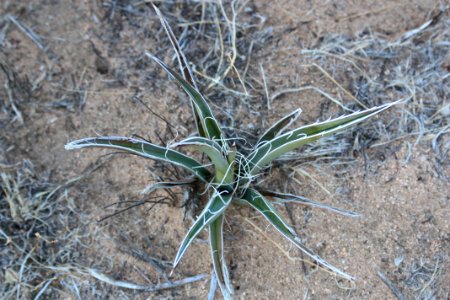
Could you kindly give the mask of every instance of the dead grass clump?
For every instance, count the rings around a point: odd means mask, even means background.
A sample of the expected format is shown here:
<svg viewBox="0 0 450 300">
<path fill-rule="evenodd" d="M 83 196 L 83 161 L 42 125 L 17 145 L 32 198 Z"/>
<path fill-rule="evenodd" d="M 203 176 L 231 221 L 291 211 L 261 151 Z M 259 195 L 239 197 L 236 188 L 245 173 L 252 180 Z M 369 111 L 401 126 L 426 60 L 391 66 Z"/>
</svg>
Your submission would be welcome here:
<svg viewBox="0 0 450 300">
<path fill-rule="evenodd" d="M 433 261 L 422 259 L 415 261 L 408 265 L 401 263 L 400 259 L 398 263 L 399 267 L 398 271 L 391 275 L 397 277 L 395 281 L 391 280 L 388 275 L 381 272 L 377 272 L 379 277 L 389 288 L 398 300 L 407 299 L 427 300 L 436 299 L 445 299 L 449 296 L 446 285 L 448 275 L 448 257 L 436 257 Z"/>
<path fill-rule="evenodd" d="M 76 260 L 79 243 L 76 238 L 81 228 L 77 225 L 78 217 L 74 203 L 67 193 L 67 185 L 59 185 L 50 181 L 49 174 L 36 174 L 30 161 L 24 161 L 20 166 L 8 171 L 2 171 L 0 175 L 0 211 L 1 271 L 2 283 L 0 287 L 1 298 L 6 299 L 14 298 L 21 299 L 31 299 L 33 295 L 59 293 L 54 284 L 62 277 L 49 269 L 50 266 L 58 266 Z"/>
<path fill-rule="evenodd" d="M 448 155 L 450 144 L 448 139 L 450 112 L 448 100 L 450 96 L 448 65 L 448 55 L 449 25 L 444 18 L 444 10 L 438 12 L 423 25 L 396 38 L 388 37 L 366 30 L 354 37 L 338 35 L 327 36 L 313 47 L 302 50 L 302 54 L 315 66 L 321 76 L 328 76 L 318 69 L 327 70 L 329 76 L 342 84 L 345 88 L 337 97 L 340 103 L 354 103 L 345 105 L 346 109 L 359 109 L 363 106 L 378 105 L 400 99 L 405 99 L 405 105 L 393 110 L 378 123 L 372 122 L 364 135 L 357 135 L 352 144 L 365 148 L 373 148 L 386 145 L 402 139 L 408 146 L 409 152 L 404 162 L 410 161 L 415 146 L 422 142 L 429 144 L 435 152 L 435 169 L 437 174 L 448 178 L 449 174 L 445 174 L 445 168 L 450 162 Z"/>
<path fill-rule="evenodd" d="M 135 293 L 150 292 L 157 292 L 182 286 L 206 278 L 202 274 L 169 281 L 165 271 L 168 267 L 155 257 L 151 257 L 145 252 L 137 252 L 135 247 L 123 251 L 132 255 L 152 266 L 159 272 L 165 281 L 158 280 L 158 284 L 140 284 L 119 280 L 103 273 L 99 269 L 117 267 L 113 257 L 106 257 L 100 253 L 93 255 L 88 245 L 94 239 L 98 239 L 97 230 L 89 230 L 91 221 L 88 216 L 80 211 L 70 195 L 70 188 L 99 168 L 106 161 L 102 158 L 86 168 L 81 175 L 62 184 L 53 183 L 48 173 L 36 173 L 31 162 L 27 161 L 15 166 L 7 164 L 0 174 L 0 287 L 0 299 L 36 299 L 47 297 L 53 299 L 70 296 L 80 299 L 94 295 L 104 295 L 106 288 L 102 285 L 109 285 L 110 294 L 122 294 L 121 289 L 132 289 Z M 121 241 L 122 248 L 133 243 Z"/>
</svg>

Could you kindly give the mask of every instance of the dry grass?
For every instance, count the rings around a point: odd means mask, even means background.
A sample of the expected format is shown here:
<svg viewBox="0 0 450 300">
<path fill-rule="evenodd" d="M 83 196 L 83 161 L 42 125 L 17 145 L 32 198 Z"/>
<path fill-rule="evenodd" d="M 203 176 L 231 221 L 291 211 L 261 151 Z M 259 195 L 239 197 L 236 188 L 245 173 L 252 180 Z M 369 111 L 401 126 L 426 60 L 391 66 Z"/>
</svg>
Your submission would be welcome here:
<svg viewBox="0 0 450 300">
<path fill-rule="evenodd" d="M 68 188 L 79 179 L 75 179 L 60 185 L 51 182 L 49 178 L 43 174 L 37 175 L 29 161 L 24 161 L 20 166 L 1 173 L 0 191 L 1 247 L 2 282 L 0 293 L 3 299 L 28 299 L 43 293 L 48 296 L 61 294 L 55 283 L 60 281 L 64 278 L 63 274 L 50 270 L 54 267 L 76 262 L 83 246 L 79 238 L 83 229 L 82 214 L 77 210 L 72 198 L 68 193 Z"/>
<path fill-rule="evenodd" d="M 206 278 L 203 274 L 170 281 L 165 271 L 170 267 L 169 263 L 148 256 L 145 251 L 139 252 L 136 247 L 121 250 L 125 253 L 130 253 L 149 264 L 158 271 L 165 282 L 142 284 L 118 280 L 102 273 L 93 267 L 97 265 L 94 258 L 83 258 L 91 240 L 96 237 L 96 233 L 89 230 L 90 221 L 86 213 L 80 211 L 69 191 L 75 185 L 89 176 L 103 165 L 105 158 L 101 158 L 94 164 L 90 166 L 78 177 L 61 184 L 52 183 L 50 178 L 37 175 L 29 161 L 24 161 L 21 165 L 6 171 L 2 171 L 0 175 L 0 213 L 1 271 L 0 298 L 5 299 L 29 299 L 50 298 L 57 299 L 71 295 L 79 299 L 97 294 L 102 295 L 103 283 L 121 289 L 133 290 L 137 293 L 142 292 L 158 292 L 163 290 L 176 288 Z M 108 261 L 104 261 L 99 265 L 101 269 L 105 264 L 114 264 L 114 257 Z"/>
<path fill-rule="evenodd" d="M 367 30 L 355 36 L 329 35 L 300 50 L 305 60 L 305 66 L 319 78 L 332 82 L 339 92 L 332 93 L 319 86 L 270 87 L 270 74 L 260 63 L 257 56 L 271 41 L 274 30 L 266 25 L 266 18 L 257 13 L 250 1 L 195 1 L 188 3 L 177 1 L 164 1 L 158 5 L 176 32 L 184 51 L 192 62 L 194 70 L 206 95 L 210 99 L 224 127 L 230 127 L 229 133 L 237 130 L 252 143 L 268 116 L 268 108 L 288 94 L 312 89 L 341 110 L 355 110 L 401 99 L 407 100 L 404 105 L 361 131 L 323 140 L 279 161 L 280 164 L 295 162 L 293 170 L 332 164 L 338 169 L 355 163 L 354 154 L 369 152 L 373 149 L 390 146 L 396 143 L 406 143 L 410 150 L 403 163 L 410 161 L 418 144 L 429 144 L 435 164 L 434 172 L 444 180 L 449 180 L 450 88 L 448 70 L 449 25 L 444 14 L 431 15 L 429 23 L 396 38 L 388 37 Z M 92 261 L 82 257 L 86 250 L 88 218 L 75 203 L 70 190 L 98 165 L 90 167 L 80 178 L 61 183 L 53 182 L 50 171 L 36 172 L 29 161 L 11 165 L 5 157 L 10 142 L 14 139 L 13 127 L 26 123 L 29 100 L 34 99 L 48 79 L 48 74 L 37 76 L 31 84 L 26 76 L 19 76 L 13 66 L 6 63 L 8 57 L 1 56 L 0 65 L 0 131 L 1 184 L 0 197 L 0 298 L 21 298 L 99 297 L 110 288 L 93 277 L 122 287 L 114 290 L 124 298 L 140 295 L 121 290 L 129 283 L 107 277 L 90 268 Z M 112 80 L 104 85 L 126 86 L 129 91 L 122 96 L 136 102 L 146 102 L 147 93 L 165 89 L 170 83 L 163 83 L 143 55 L 150 45 L 157 56 L 169 52 L 170 44 L 161 28 L 155 36 L 148 33 L 160 27 L 156 17 L 146 1 L 104 1 L 100 11 L 104 14 L 92 36 L 102 36 L 102 40 L 92 39 L 97 54 L 96 66 L 99 72 L 109 72 Z M 448 256 L 432 261 L 420 261 L 403 269 L 405 277 L 384 274 L 404 297 L 421 299 L 448 298 L 446 283 L 442 281 L 448 266 Z M 53 96 L 45 109 L 62 109 L 79 113 L 83 108 L 87 96 L 110 92 L 106 90 L 89 90 L 91 77 L 85 76 L 84 70 L 70 70 L 47 88 Z M 35 31 L 26 30 L 32 23 L 4 17 L 0 18 L 0 46 L 8 37 L 8 32 L 15 27 L 39 48 L 46 46 Z M 130 39 L 134 41 L 132 46 L 121 43 L 117 33 L 124 24 L 135 29 Z M 144 257 L 158 269 L 163 280 L 168 266 L 163 259 Z M 114 68 L 108 65 L 105 48 L 118 57 Z M 193 127 L 187 123 L 176 128 L 181 135 L 191 132 Z M 142 259 L 146 254 L 139 250 L 126 248 L 122 250 Z M 173 138 L 168 125 L 160 139 Z M 107 268 L 115 262 L 102 261 L 94 266 Z M 327 118 L 339 112 L 329 109 L 322 118 Z M 256 117 L 257 123 L 247 121 Z"/>
<path fill-rule="evenodd" d="M 310 66 L 318 67 L 317 75 L 336 79 L 349 88 L 337 96 L 340 103 L 349 103 L 344 106 L 348 109 L 358 109 L 362 106 L 372 106 L 404 98 L 405 104 L 387 114 L 383 118 L 364 129 L 364 134 L 356 134 L 350 144 L 359 151 L 363 148 L 369 149 L 388 145 L 397 141 L 401 141 L 408 144 L 411 153 L 405 158 L 405 163 L 411 160 L 413 150 L 419 143 L 424 142 L 431 146 L 435 153 L 435 171 L 441 176 L 448 179 L 449 174 L 444 171 L 449 164 L 448 155 L 450 145 L 448 141 L 449 123 L 449 107 L 446 101 L 450 96 L 448 69 L 448 55 L 449 25 L 443 20 L 446 8 L 442 11 L 438 11 L 425 25 L 406 33 L 394 40 L 367 30 L 354 37 L 334 35 L 327 36 L 314 47 L 302 50 L 302 54 L 311 62 Z M 324 69 L 329 70 L 324 75 Z"/>
</svg>

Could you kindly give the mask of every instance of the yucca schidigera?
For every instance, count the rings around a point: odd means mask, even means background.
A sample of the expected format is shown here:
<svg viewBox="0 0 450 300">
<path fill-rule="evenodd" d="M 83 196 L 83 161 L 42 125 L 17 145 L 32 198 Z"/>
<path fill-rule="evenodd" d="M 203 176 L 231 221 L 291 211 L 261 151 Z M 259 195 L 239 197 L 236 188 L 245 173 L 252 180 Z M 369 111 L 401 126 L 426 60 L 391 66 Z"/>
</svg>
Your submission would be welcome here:
<svg viewBox="0 0 450 300">
<path fill-rule="evenodd" d="M 184 168 L 191 172 L 208 187 L 210 199 L 184 238 L 174 260 L 173 269 L 177 266 L 189 246 L 197 235 L 208 226 L 214 273 L 225 300 L 231 299 L 233 292 L 224 258 L 223 233 L 223 220 L 225 211 L 230 204 L 237 201 L 248 204 L 264 216 L 266 220 L 309 257 L 325 268 L 344 278 L 351 280 L 353 278 L 332 265 L 305 247 L 301 240 L 273 206 L 267 197 L 323 208 L 348 216 L 358 216 L 354 213 L 325 205 L 299 196 L 264 190 L 252 186 L 253 179 L 275 160 L 285 153 L 354 125 L 377 114 L 393 105 L 388 104 L 358 112 L 331 120 L 301 127 L 293 130 L 286 130 L 301 114 L 299 109 L 284 117 L 277 122 L 263 134 L 249 154 L 245 155 L 228 142 L 208 104 L 198 89 L 187 61 L 170 27 L 157 8 L 154 7 L 175 51 L 179 64 L 181 75 L 150 53 L 145 53 L 162 67 L 184 90 L 190 97 L 198 132 L 198 136 L 188 138 L 166 147 L 156 145 L 142 139 L 115 136 L 86 138 L 68 143 L 65 148 L 69 150 L 87 147 L 104 147 L 127 151 L 151 159 L 165 161 Z M 206 166 L 194 159 L 174 149 L 187 146 L 209 157 L 212 167 Z M 165 183 L 157 187 L 168 188 Z M 177 183 L 170 183 L 171 187 Z"/>
</svg>

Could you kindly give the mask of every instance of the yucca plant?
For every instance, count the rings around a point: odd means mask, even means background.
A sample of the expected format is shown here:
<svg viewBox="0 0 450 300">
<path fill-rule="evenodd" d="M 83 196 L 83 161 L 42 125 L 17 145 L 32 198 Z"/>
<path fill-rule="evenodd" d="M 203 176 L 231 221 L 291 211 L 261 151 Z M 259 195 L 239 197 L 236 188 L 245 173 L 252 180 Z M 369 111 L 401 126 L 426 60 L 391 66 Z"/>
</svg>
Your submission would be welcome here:
<svg viewBox="0 0 450 300">
<path fill-rule="evenodd" d="M 190 171 L 208 190 L 209 200 L 203 210 L 187 233 L 174 259 L 173 269 L 177 266 L 191 243 L 207 227 L 209 231 L 209 240 L 215 277 L 225 299 L 232 299 L 233 290 L 224 257 L 223 232 L 223 222 L 226 210 L 233 202 L 251 206 L 262 215 L 277 230 L 319 265 L 348 280 L 352 280 L 352 277 L 329 263 L 307 248 L 268 199 L 283 199 L 309 206 L 323 208 L 349 216 L 358 216 L 355 213 L 332 207 L 294 195 L 265 190 L 255 185 L 256 178 L 266 170 L 271 163 L 290 151 L 350 127 L 378 114 L 394 104 L 383 105 L 327 121 L 305 126 L 291 130 L 286 129 L 300 116 L 300 108 L 282 118 L 263 133 L 251 151 L 240 149 L 238 145 L 229 142 L 204 97 L 199 90 L 193 76 L 188 63 L 174 34 L 159 10 L 155 7 L 157 13 L 175 51 L 180 69 L 181 75 L 174 71 L 161 60 L 149 53 L 145 53 L 163 68 L 184 90 L 190 98 L 198 135 L 192 136 L 169 146 L 159 146 L 137 137 L 104 136 L 81 139 L 65 144 L 67 150 L 89 147 L 111 148 L 128 152 L 147 158 L 167 162 Z M 208 156 L 210 162 L 205 164 L 174 149 L 188 147 Z M 176 182 L 158 184 L 161 189 L 176 186 Z M 185 180 L 178 185 L 186 184 Z M 199 190 L 200 194 L 205 190 Z"/>
</svg>

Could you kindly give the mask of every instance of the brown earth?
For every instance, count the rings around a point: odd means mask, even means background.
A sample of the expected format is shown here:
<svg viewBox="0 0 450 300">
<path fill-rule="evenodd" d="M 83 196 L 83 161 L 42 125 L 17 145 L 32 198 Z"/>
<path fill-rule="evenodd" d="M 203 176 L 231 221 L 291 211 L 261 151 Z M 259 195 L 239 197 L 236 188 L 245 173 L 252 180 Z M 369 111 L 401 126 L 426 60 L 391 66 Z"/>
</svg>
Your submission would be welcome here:
<svg viewBox="0 0 450 300">
<path fill-rule="evenodd" d="M 283 165 L 285 171 L 273 170 L 269 185 L 330 204 L 359 212 L 363 218 L 352 219 L 315 209 L 308 209 L 290 204 L 283 209 L 309 247 L 356 278 L 355 283 L 338 279 L 303 259 L 300 253 L 268 226 L 262 218 L 248 208 L 235 206 L 227 212 L 225 230 L 226 254 L 237 299 L 395 299 L 394 295 L 377 273 L 382 272 L 407 299 L 448 299 L 450 291 L 450 203 L 448 147 L 448 129 L 439 139 L 445 159 L 438 162 L 432 142 L 439 131 L 448 127 L 448 113 L 438 125 L 431 123 L 420 142 L 416 144 L 415 128 L 405 128 L 403 136 L 397 131 L 386 137 L 379 136 L 370 144 L 364 144 L 364 130 L 360 129 L 339 136 L 338 144 L 346 145 L 327 159 L 305 159 Z M 170 46 L 150 6 L 141 1 L 29 1 L 25 3 L 5 0 L 0 6 L 0 63 L 16 73 L 19 86 L 12 95 L 24 119 L 12 121 L 14 114 L 6 88 L 0 92 L 2 98 L 0 166 L 7 172 L 27 158 L 34 166 L 35 172 L 56 182 L 64 182 L 79 175 L 100 156 L 109 152 L 104 150 L 64 151 L 64 144 L 73 139 L 96 135 L 140 135 L 159 143 L 158 135 L 170 140 L 166 125 L 143 106 L 140 101 L 177 126 L 179 136 L 187 136 L 194 128 L 187 98 L 143 53 L 148 50 L 169 61 L 171 57 Z M 355 37 L 365 30 L 392 42 L 434 17 L 437 11 L 443 11 L 429 32 L 448 31 L 449 8 L 432 1 L 248 1 L 236 19 L 250 25 L 258 15 L 264 20 L 263 24 L 246 30 L 255 43 L 248 73 L 250 93 L 257 96 L 241 102 L 236 94 L 223 92 L 220 86 L 206 91 L 224 124 L 259 133 L 277 118 L 299 106 L 303 111 L 299 125 L 344 113 L 338 106 L 312 90 L 284 94 L 276 98 L 267 109 L 261 74 L 263 68 L 271 96 L 286 88 L 309 85 L 318 87 L 349 106 L 353 101 L 310 63 L 315 62 L 326 69 L 330 60 L 315 60 L 300 50 L 323 48 L 329 36 Z M 145 256 L 157 258 L 161 262 L 171 262 L 192 219 L 180 208 L 183 198 L 182 189 L 176 191 L 178 201 L 152 207 L 149 203 L 101 222 L 97 220 L 126 206 L 107 206 L 116 202 L 141 199 L 140 191 L 155 180 L 154 173 L 170 175 L 161 165 L 135 156 L 115 155 L 96 171 L 67 190 L 78 214 L 77 223 L 60 230 L 67 232 L 78 226 L 76 256 L 60 263 L 93 268 L 118 280 L 147 284 L 164 278 Z M 174 279 L 200 274 L 209 274 L 203 281 L 158 293 L 142 292 L 110 286 L 88 276 L 63 276 L 52 282 L 45 294 L 48 299 L 77 299 L 73 287 L 77 285 L 82 299 L 206 299 L 208 294 L 211 265 L 206 233 L 190 247 L 174 275 Z M 200 20 L 201 7 L 217 5 L 206 1 L 202 3 L 170 2 L 160 6 L 180 35 L 186 27 L 191 39 L 186 53 L 195 64 L 205 57 L 214 38 L 196 37 L 198 26 L 184 24 Z M 345 87 L 351 87 L 355 70 L 336 63 L 330 75 Z M 13 15 L 41 38 L 35 42 L 8 17 Z M 228 88 L 244 92 L 235 72 L 231 72 Z M 385 124 L 402 113 L 399 108 L 376 120 L 378 124 Z M 437 106 L 445 107 L 449 94 L 436 92 Z M 0 278 L 15 267 L 3 263 Z M 24 299 L 38 292 L 30 287 L 30 293 L 21 295 Z M 384 98 L 385 103 L 397 100 L 395 95 Z M 441 72 L 448 72 L 448 53 L 446 61 Z M 211 83 L 204 78 L 201 82 L 204 89 Z M 6 76 L 1 74 L 2 88 L 7 83 Z M 171 268 L 163 263 L 162 271 L 169 273 Z M 229 114 L 234 116 L 235 124 L 230 124 Z M 367 125 L 367 133 L 377 131 Z M 226 11 L 230 11 L 230 3 L 225 2 Z M 2 240 L 4 248 L 13 247 Z M 426 116 L 439 112 L 435 109 Z"/>
</svg>

